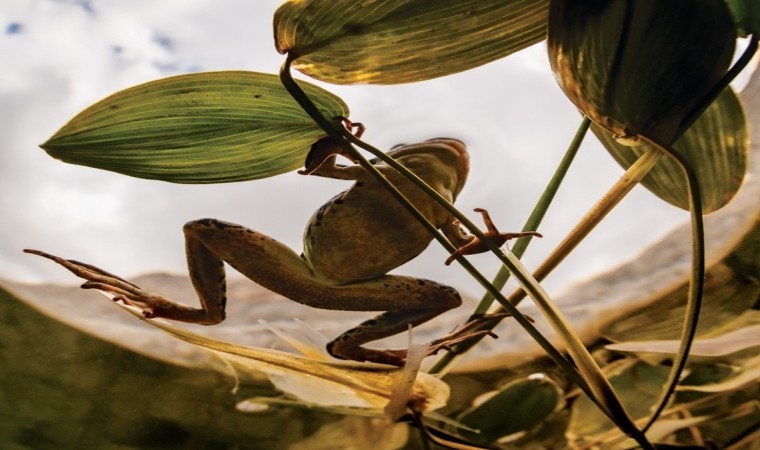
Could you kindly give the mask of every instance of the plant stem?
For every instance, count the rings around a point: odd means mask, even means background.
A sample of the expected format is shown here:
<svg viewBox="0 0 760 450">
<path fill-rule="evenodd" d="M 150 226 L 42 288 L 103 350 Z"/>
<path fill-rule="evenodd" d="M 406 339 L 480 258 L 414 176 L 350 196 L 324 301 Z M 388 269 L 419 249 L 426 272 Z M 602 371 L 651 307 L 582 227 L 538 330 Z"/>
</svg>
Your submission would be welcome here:
<svg viewBox="0 0 760 450">
<path fill-rule="evenodd" d="M 533 271 L 533 275 L 538 281 L 542 280 L 552 272 L 582 241 L 606 216 L 651 170 L 662 155 L 660 151 L 649 149 L 633 164 L 627 170 L 599 201 L 595 204 L 543 262 Z M 506 298 L 513 304 L 519 304 L 521 300 L 525 298 L 526 294 L 523 289 L 518 288 Z"/>
<path fill-rule="evenodd" d="M 748 64 L 750 62 L 758 48 L 758 37 L 753 33 L 750 37 L 750 42 L 736 62 L 714 87 L 707 93 L 699 103 L 684 119 L 681 123 L 677 134 L 673 141 L 674 142 L 692 125 L 720 94 Z"/>
<path fill-rule="evenodd" d="M 510 258 L 462 213 L 412 172 L 383 152 L 365 143 L 346 131 L 342 136 L 337 127 L 324 117 L 292 78 L 289 70 L 292 59 L 290 54 L 281 68 L 280 77 L 285 87 L 308 114 L 351 154 L 357 156 L 358 162 L 392 192 L 404 207 L 414 215 L 450 253 L 456 249 L 437 230 L 407 199 L 360 154 L 352 148 L 346 139 L 362 147 L 405 176 L 455 217 L 488 247 L 514 274 L 525 290 L 543 310 L 550 313 L 547 318 L 565 341 L 580 369 L 580 374 L 532 324 L 516 307 L 506 300 L 500 292 L 462 256 L 456 260 L 486 289 L 492 294 L 513 317 L 600 408 L 623 431 L 647 448 L 652 447 L 630 418 L 608 382 L 584 345 L 564 322 L 546 293 L 516 258 Z"/>
<path fill-rule="evenodd" d="M 684 368 L 696 333 L 704 288 L 705 266 L 705 242 L 701 191 L 696 173 L 688 161 L 670 147 L 642 137 L 644 141 L 654 148 L 658 149 L 672 157 L 682 167 L 688 185 L 691 217 L 692 234 L 692 266 L 690 283 L 680 344 L 678 352 L 673 362 L 673 366 L 666 382 L 666 387 L 662 394 L 657 407 L 643 429 L 645 433 L 657 420 L 673 394 L 679 381 Z"/>
<path fill-rule="evenodd" d="M 574 138 L 531 214 L 523 227 L 523 231 L 533 231 L 537 230 L 557 192 L 574 159 L 589 128 L 591 121 L 588 117 L 584 116 Z M 507 267 L 502 265 L 494 279 L 493 283 L 499 290 L 503 289 L 511 274 Z M 522 257 L 530 242 L 531 237 L 525 237 L 517 240 L 511 251 L 518 258 Z M 493 303 L 493 297 L 485 294 L 474 313 L 485 313 Z"/>
<path fill-rule="evenodd" d="M 669 146 L 643 137 L 641 138 L 650 145 L 670 155 L 681 167 L 686 179 L 689 193 L 692 233 L 692 266 L 689 290 L 679 349 L 657 407 L 643 429 L 645 433 L 657 420 L 674 393 L 686 364 L 692 343 L 695 337 L 698 324 L 704 287 L 705 268 L 705 243 L 701 189 L 697 175 L 690 162 Z M 747 47 L 740 57 L 719 82 L 700 102 L 683 121 L 679 130 L 678 138 L 693 124 L 717 97 L 746 66 L 754 55 L 758 48 L 758 37 L 753 32 Z"/>
<path fill-rule="evenodd" d="M 405 174 L 422 189 L 432 196 L 438 197 L 443 206 L 453 213 L 466 219 L 463 215 L 424 182 L 392 158 L 388 157 L 385 153 L 359 140 L 350 133 L 344 134 L 329 120 L 322 115 L 308 97 L 295 82 L 290 74 L 290 64 L 292 60 L 289 55 L 281 69 L 280 77 L 285 87 L 294 98 L 315 121 L 322 128 L 351 154 L 355 156 L 361 166 L 380 181 L 389 191 L 430 233 L 447 251 L 452 252 L 456 249 L 403 195 L 370 163 L 350 145 L 346 138 L 368 150 L 377 156 L 383 158 L 396 169 Z M 519 312 L 516 308 L 512 307 L 510 312 L 514 317 L 549 355 L 561 367 L 583 388 L 586 384 L 571 364 L 565 358 L 532 324 L 529 319 Z M 480 284 L 496 298 L 502 302 L 508 303 L 501 293 L 478 271 L 465 258 L 461 257 L 457 260 Z M 481 239 L 488 240 L 483 233 L 478 230 Z"/>
<path fill-rule="evenodd" d="M 556 194 L 571 164 L 574 159 L 589 128 L 591 122 L 589 118 L 584 116 L 571 143 L 529 217 L 521 231 L 536 231 Z M 475 339 L 457 345 L 454 350 L 443 355 L 428 372 L 435 374 L 443 374 L 452 363 L 464 353 L 477 344 L 482 339 Z M 492 283 L 499 291 L 503 289 L 511 274 L 507 266 L 501 265 Z M 492 305 L 495 297 L 486 291 L 472 315 L 485 314 Z M 518 258 L 522 257 L 532 238 L 526 237 L 518 239 L 512 248 L 512 253 Z M 498 324 L 494 323 L 493 328 Z"/>
<path fill-rule="evenodd" d="M 490 249 L 516 277 L 522 286 L 522 290 L 527 292 L 542 312 L 556 333 L 561 337 L 580 372 L 580 377 L 572 376 L 579 374 L 574 369 L 568 373 L 576 382 L 580 378 L 584 383 L 579 385 L 583 390 L 618 427 L 646 448 L 650 446 L 643 434 L 638 430 L 596 362 L 538 282 L 520 262 L 509 252 L 505 253 L 488 239 L 472 222 L 414 174 L 384 153 L 349 134 L 347 138 L 398 170 L 421 188 L 446 209 L 476 236 L 488 244 Z M 505 299 L 500 292 L 477 271 L 467 269 L 472 266 L 463 256 L 457 259 L 475 278 L 492 295 L 498 300 L 504 310 L 515 318 L 531 335 L 535 339 L 540 336 L 539 344 L 546 350 L 542 342 L 546 342 L 550 348 L 555 349 L 536 329 L 537 336 L 530 331 L 535 329 L 530 322 L 522 322 L 524 317 L 514 305 Z M 652 166 L 656 161 L 657 157 L 653 157 Z M 631 183 L 631 188 L 637 183 Z"/>
</svg>

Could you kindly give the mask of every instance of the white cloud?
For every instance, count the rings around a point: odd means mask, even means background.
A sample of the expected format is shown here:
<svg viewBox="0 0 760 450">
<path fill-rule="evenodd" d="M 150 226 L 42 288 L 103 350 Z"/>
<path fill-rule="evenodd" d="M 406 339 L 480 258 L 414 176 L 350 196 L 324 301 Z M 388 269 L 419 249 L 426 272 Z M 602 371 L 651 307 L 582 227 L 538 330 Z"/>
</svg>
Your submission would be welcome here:
<svg viewBox="0 0 760 450">
<path fill-rule="evenodd" d="M 262 181 L 214 186 L 178 186 L 62 164 L 36 147 L 81 109 L 113 92 L 147 80 L 186 71 L 237 69 L 276 72 L 282 60 L 272 43 L 271 17 L 279 1 L 142 0 L 85 2 L 44 0 L 5 0 L 0 6 L 0 30 L 17 23 L 18 30 L 0 36 L 0 171 L 0 205 L 4 218 L 0 223 L 0 276 L 22 280 L 74 282 L 71 276 L 46 262 L 21 253 L 22 247 L 35 247 L 95 264 L 127 276 L 154 269 L 184 272 L 181 225 L 198 217 L 213 217 L 243 223 L 300 249 L 301 231 L 312 211 L 347 184 L 289 174 Z M 381 147 L 444 135 L 465 139 L 472 151 L 473 173 L 462 197 L 461 208 L 487 207 L 504 230 L 519 228 L 575 131 L 579 117 L 560 93 L 544 59 L 544 49 L 539 45 L 519 55 L 464 73 L 434 81 L 398 86 L 326 86 L 349 102 L 353 117 L 367 124 L 367 139 Z M 631 256 L 685 216 L 640 191 L 600 228 L 600 237 L 582 245 L 573 265 L 564 268 L 549 283 L 557 286 Z M 531 265 L 548 250 L 621 172 L 598 145 L 587 143 L 542 230 L 546 237 L 535 244 L 528 259 Z M 443 251 L 431 248 L 429 254 L 403 268 L 403 272 L 444 280 L 475 294 L 478 290 L 461 269 L 442 267 Z M 488 276 L 498 267 L 489 256 L 475 257 Z"/>
</svg>

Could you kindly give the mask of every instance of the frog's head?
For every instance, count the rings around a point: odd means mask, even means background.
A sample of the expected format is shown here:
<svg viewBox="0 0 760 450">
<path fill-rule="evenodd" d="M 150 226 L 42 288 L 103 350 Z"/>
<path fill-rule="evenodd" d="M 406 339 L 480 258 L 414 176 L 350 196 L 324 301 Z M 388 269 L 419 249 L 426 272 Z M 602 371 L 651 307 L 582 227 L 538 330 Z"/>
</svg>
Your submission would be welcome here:
<svg viewBox="0 0 760 450">
<path fill-rule="evenodd" d="M 456 168 L 457 185 L 454 191 L 455 198 L 462 189 L 468 177 L 470 167 L 469 156 L 465 143 L 463 141 L 453 138 L 436 138 L 425 141 L 428 143 L 444 145 L 448 150 L 438 152 L 439 156 L 443 163 L 449 167 Z"/>
<path fill-rule="evenodd" d="M 462 141 L 451 138 L 437 138 L 414 144 L 404 144 L 395 146 L 388 153 L 440 192 L 445 189 L 455 198 L 464 186 L 469 172 L 469 155 L 465 145 Z"/>
</svg>

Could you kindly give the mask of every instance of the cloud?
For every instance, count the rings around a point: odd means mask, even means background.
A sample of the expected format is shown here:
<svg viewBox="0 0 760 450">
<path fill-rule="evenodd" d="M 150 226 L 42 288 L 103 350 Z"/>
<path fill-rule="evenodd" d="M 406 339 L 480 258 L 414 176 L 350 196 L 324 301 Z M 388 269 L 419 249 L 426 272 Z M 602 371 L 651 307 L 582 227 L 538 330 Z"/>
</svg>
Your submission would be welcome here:
<svg viewBox="0 0 760 450">
<path fill-rule="evenodd" d="M 182 186 L 136 179 L 88 168 L 66 165 L 49 157 L 37 147 L 77 112 L 112 92 L 149 80 L 190 71 L 237 69 L 276 72 L 282 60 L 272 43 L 271 17 L 280 1 L 134 0 L 129 2 L 39 1 L 0 3 L 5 32 L 0 37 L 0 167 L 0 212 L 0 277 L 31 281 L 73 281 L 66 272 L 21 252 L 22 247 L 35 247 L 95 264 L 126 276 L 153 270 L 185 271 L 181 229 L 183 222 L 203 217 L 215 217 L 243 224 L 272 235 L 299 251 L 302 230 L 314 209 L 348 184 L 290 173 L 262 181 L 211 186 Z M 345 99 L 352 108 L 352 117 L 368 125 L 367 140 L 385 149 L 398 142 L 413 142 L 437 136 L 459 137 L 467 142 L 472 154 L 472 174 L 459 203 L 466 212 L 477 206 L 488 208 L 503 231 L 519 229 L 581 120 L 556 86 L 540 45 L 515 56 L 464 73 L 432 81 L 399 86 L 323 86 Z M 575 263 L 549 282 L 557 286 L 631 256 L 685 216 L 644 193 L 637 194 L 601 228 L 600 238 L 583 244 Z M 542 229 L 547 238 L 535 243 L 527 260 L 534 265 L 621 172 L 599 146 L 589 141 Z M 480 291 L 460 268 L 443 268 L 444 253 L 433 247 L 426 255 L 402 268 L 401 272 L 439 279 L 474 293 Z M 488 255 L 474 259 L 489 277 L 498 266 Z"/>
</svg>

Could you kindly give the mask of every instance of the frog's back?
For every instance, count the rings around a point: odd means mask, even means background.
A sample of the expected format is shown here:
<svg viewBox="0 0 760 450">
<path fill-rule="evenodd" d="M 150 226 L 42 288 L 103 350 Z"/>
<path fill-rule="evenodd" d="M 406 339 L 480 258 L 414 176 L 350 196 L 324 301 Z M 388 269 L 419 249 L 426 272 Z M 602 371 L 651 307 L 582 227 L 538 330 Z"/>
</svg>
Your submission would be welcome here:
<svg viewBox="0 0 760 450">
<path fill-rule="evenodd" d="M 304 238 L 304 257 L 318 277 L 337 284 L 342 284 L 374 278 L 385 274 L 420 254 L 431 242 L 432 238 L 425 228 L 382 186 L 368 174 L 365 178 L 358 180 L 353 187 L 330 200 L 314 214 L 306 230 Z M 389 153 L 422 178 L 448 200 L 453 201 L 461 188 L 467 173 L 466 160 L 467 154 L 460 142 L 458 148 L 441 144 L 436 148 L 424 147 L 418 151 L 404 147 Z M 451 219 L 449 214 L 410 182 L 383 163 L 375 162 L 376 167 L 438 228 Z"/>
</svg>

